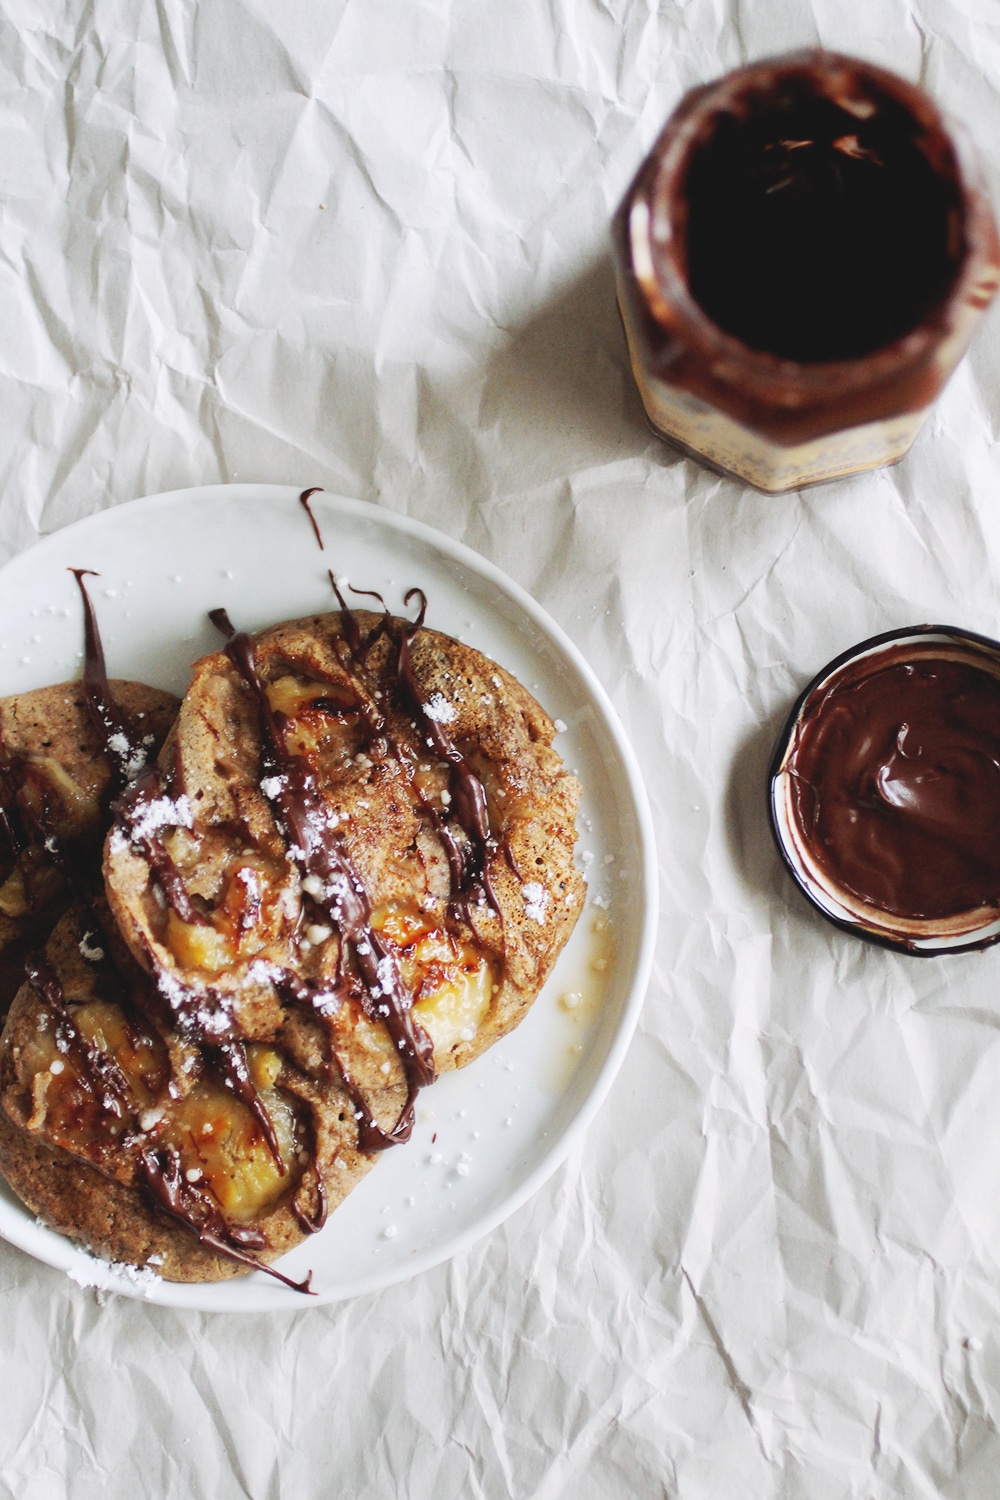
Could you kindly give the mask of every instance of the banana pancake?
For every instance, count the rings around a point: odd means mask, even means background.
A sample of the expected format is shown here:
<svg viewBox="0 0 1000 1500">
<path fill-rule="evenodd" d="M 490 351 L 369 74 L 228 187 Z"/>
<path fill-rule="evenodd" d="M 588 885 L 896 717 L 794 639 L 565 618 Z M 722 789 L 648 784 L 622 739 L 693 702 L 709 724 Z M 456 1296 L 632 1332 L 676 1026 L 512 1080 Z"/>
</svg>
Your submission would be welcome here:
<svg viewBox="0 0 1000 1500">
<path fill-rule="evenodd" d="M 510 674 L 462 642 L 423 627 L 425 601 L 416 590 L 420 610 L 415 621 L 350 608 L 281 624 L 252 637 L 235 633 L 221 611 L 214 617 L 229 645 L 199 662 L 155 771 L 142 776 L 120 801 L 103 862 L 108 900 L 127 946 L 152 977 L 181 1029 L 195 1013 L 206 1031 L 272 1047 L 310 1078 L 341 1081 L 355 1105 L 359 1146 L 371 1151 L 408 1137 L 415 1091 L 442 1070 L 463 1065 L 517 1025 L 538 993 L 580 913 L 586 887 L 573 862 L 579 785 L 552 747 L 555 728 L 547 714 Z M 404 1104 L 388 1130 L 372 1102 L 387 1088 L 403 1092 Z"/>
<path fill-rule="evenodd" d="M 101 846 L 109 823 L 108 800 L 116 781 L 116 766 L 87 706 L 83 684 L 69 682 L 0 699 L 0 1019 L 23 980 L 23 958 L 28 946 L 43 941 L 74 885 L 99 879 Z M 114 702 L 135 727 L 138 750 L 154 760 L 177 710 L 178 700 L 172 695 L 137 682 L 113 681 L 108 685 Z"/>
<path fill-rule="evenodd" d="M 29 977 L 14 1000 L 0 1044 L 0 1170 L 28 1207 L 54 1228 L 111 1260 L 149 1267 L 169 1281 L 212 1281 L 260 1268 L 321 1226 L 328 1208 L 339 1203 L 374 1160 L 357 1150 L 357 1132 L 351 1100 L 339 1085 L 309 1077 L 269 1045 L 200 1044 L 179 1032 L 155 987 L 124 950 L 100 899 L 64 913 L 41 956 L 28 962 Z M 388 1127 L 401 1108 L 403 1092 L 389 1092 L 370 1101 L 374 1115 Z"/>
</svg>

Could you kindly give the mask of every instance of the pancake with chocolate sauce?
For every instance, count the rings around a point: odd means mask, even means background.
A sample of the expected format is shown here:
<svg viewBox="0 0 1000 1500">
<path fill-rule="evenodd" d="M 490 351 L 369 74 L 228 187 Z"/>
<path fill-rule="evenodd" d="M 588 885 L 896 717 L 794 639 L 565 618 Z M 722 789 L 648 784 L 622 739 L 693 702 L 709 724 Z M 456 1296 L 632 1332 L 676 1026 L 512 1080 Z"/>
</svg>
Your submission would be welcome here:
<svg viewBox="0 0 1000 1500">
<path fill-rule="evenodd" d="M 0 1019 L 22 982 L 26 949 L 44 940 L 74 884 L 99 880 L 101 847 L 110 819 L 107 805 L 115 772 L 103 738 L 91 720 L 81 683 L 66 683 L 0 699 Z M 115 681 L 109 684 L 111 695 L 136 728 L 138 746 L 154 759 L 176 714 L 179 701 L 172 695 L 137 682 Z"/>
<path fill-rule="evenodd" d="M 230 638 L 227 648 L 199 661 L 155 776 L 142 778 L 122 801 L 104 853 L 107 894 L 124 939 L 178 1016 L 198 1012 L 208 1029 L 278 1049 L 310 1077 L 340 1080 L 356 1104 L 361 1149 L 376 1150 L 409 1137 L 415 1093 L 439 1072 L 469 1062 L 518 1023 L 538 993 L 580 912 L 586 887 L 573 862 L 579 785 L 552 748 L 553 722 L 514 677 L 467 645 L 423 627 L 424 600 L 414 621 L 352 609 L 281 624 L 254 637 L 235 633 L 223 614 L 212 617 Z M 405 1102 L 390 1130 L 373 1118 L 372 1097 L 388 1085 L 404 1091 Z"/>
<path fill-rule="evenodd" d="M 373 1159 L 356 1150 L 357 1133 L 350 1101 L 342 1089 L 307 1076 L 276 1050 L 261 1044 L 231 1052 L 181 1036 L 152 984 L 122 949 L 103 901 L 66 911 L 51 936 L 43 956 L 28 961 L 29 977 L 13 1003 L 0 1047 L 0 1170 L 30 1209 L 59 1231 L 109 1259 L 149 1268 L 170 1281 L 213 1281 L 261 1267 L 299 1242 L 369 1169 Z M 389 1092 L 372 1103 L 377 1116 L 390 1125 L 403 1100 Z"/>
<path fill-rule="evenodd" d="M 155 767 L 141 768 L 136 724 L 115 707 L 86 593 L 88 637 L 82 706 L 111 759 L 114 821 L 104 849 L 105 897 L 81 892 L 29 966 L 0 1043 L 0 1169 L 29 1207 L 54 1227 L 114 1260 L 150 1267 L 170 1281 L 212 1281 L 258 1268 L 287 1281 L 269 1262 L 321 1225 L 384 1149 L 409 1138 L 416 1093 L 442 1070 L 464 1064 L 517 1024 L 537 994 L 580 913 L 585 883 L 572 865 L 579 786 L 552 748 L 553 722 L 513 677 L 472 649 L 423 627 L 424 600 L 414 621 L 352 609 L 284 624 L 250 638 L 216 615 L 228 646 L 200 662 Z"/>
</svg>

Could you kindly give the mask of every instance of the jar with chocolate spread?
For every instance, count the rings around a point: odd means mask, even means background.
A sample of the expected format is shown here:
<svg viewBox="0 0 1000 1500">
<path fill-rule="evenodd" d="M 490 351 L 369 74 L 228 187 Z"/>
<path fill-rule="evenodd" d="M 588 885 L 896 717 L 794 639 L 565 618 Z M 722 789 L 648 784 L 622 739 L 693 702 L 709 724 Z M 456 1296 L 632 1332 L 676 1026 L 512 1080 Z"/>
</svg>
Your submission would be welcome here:
<svg viewBox="0 0 1000 1500">
<path fill-rule="evenodd" d="M 668 122 L 614 216 L 613 242 L 619 300 L 634 374 L 650 422 L 659 434 L 706 462 L 767 492 L 779 492 L 894 462 L 904 455 L 967 345 L 976 321 L 993 297 L 1000 277 L 1000 246 L 994 221 L 962 137 L 948 132 L 934 103 L 923 91 L 882 69 L 844 56 L 814 50 L 761 62 L 688 93 Z"/>
<path fill-rule="evenodd" d="M 871 639 L 831 663 L 803 692 L 778 740 L 769 775 L 770 816 L 779 849 L 804 894 L 831 920 L 863 937 L 915 953 L 938 953 L 985 946 L 1000 939 L 1000 643 L 953 627 L 922 626 Z"/>
</svg>

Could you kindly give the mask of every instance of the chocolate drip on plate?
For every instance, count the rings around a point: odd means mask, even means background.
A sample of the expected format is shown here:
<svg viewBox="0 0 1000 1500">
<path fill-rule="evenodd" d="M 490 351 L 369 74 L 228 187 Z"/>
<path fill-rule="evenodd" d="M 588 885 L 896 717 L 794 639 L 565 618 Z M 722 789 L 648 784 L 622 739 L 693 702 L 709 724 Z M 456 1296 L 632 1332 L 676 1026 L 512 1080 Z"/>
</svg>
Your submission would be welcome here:
<svg viewBox="0 0 1000 1500">
<path fill-rule="evenodd" d="M 273 1267 L 262 1262 L 249 1252 L 265 1248 L 265 1239 L 259 1231 L 228 1225 L 213 1200 L 195 1184 L 188 1182 L 182 1170 L 179 1154 L 173 1147 L 161 1146 L 143 1151 L 140 1161 L 144 1182 L 155 1202 L 167 1213 L 196 1234 L 202 1245 L 229 1260 L 266 1273 L 293 1290 L 311 1295 L 311 1273 L 301 1282 L 295 1282 Z"/>
<path fill-rule="evenodd" d="M 85 641 L 85 657 L 83 683 L 84 697 L 91 720 L 112 770 L 112 791 L 123 789 L 146 765 L 148 758 L 148 745 L 135 731 L 134 727 L 116 703 L 110 691 L 101 639 L 94 609 L 83 579 L 88 576 L 99 577 L 91 569 L 70 569 L 78 584 L 84 607 Z"/>
<path fill-rule="evenodd" d="M 320 550 L 325 550 L 321 532 L 314 513 L 309 503 L 312 496 L 317 493 L 322 493 L 322 486 L 315 486 L 302 491 L 299 497 L 299 501 L 309 518 Z"/>
</svg>

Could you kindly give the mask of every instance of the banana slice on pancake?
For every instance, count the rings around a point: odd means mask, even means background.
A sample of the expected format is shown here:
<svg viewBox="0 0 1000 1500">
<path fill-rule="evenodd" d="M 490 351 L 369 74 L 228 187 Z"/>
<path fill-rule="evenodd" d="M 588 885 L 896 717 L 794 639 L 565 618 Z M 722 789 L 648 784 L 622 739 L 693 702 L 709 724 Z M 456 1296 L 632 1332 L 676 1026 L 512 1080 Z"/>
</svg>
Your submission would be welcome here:
<svg viewBox="0 0 1000 1500">
<path fill-rule="evenodd" d="M 179 1006 L 198 1002 L 230 1019 L 244 1038 L 283 1045 L 306 1067 L 332 1056 L 346 1081 L 361 1093 L 406 1079 L 412 1093 L 436 1073 L 469 1062 L 518 1023 L 536 997 L 579 914 L 586 889 L 573 861 L 579 785 L 552 747 L 555 725 L 513 676 L 473 648 L 413 621 L 346 609 L 279 625 L 252 637 L 232 633 L 228 647 L 198 662 L 155 776 L 121 807 L 104 854 L 109 904 L 133 954 Z"/>
<path fill-rule="evenodd" d="M 11 1007 L 0 1045 L 0 1171 L 29 1208 L 53 1227 L 108 1259 L 150 1269 L 174 1282 L 218 1280 L 268 1265 L 317 1228 L 376 1159 L 359 1151 L 352 1102 L 338 1082 L 320 1082 L 300 1072 L 287 1057 L 264 1045 L 200 1045 L 180 1035 L 149 978 L 119 951 L 107 909 L 99 902 L 64 913 Z M 372 1105 L 387 1126 L 399 1111 L 401 1100 L 388 1091 Z"/>
</svg>

